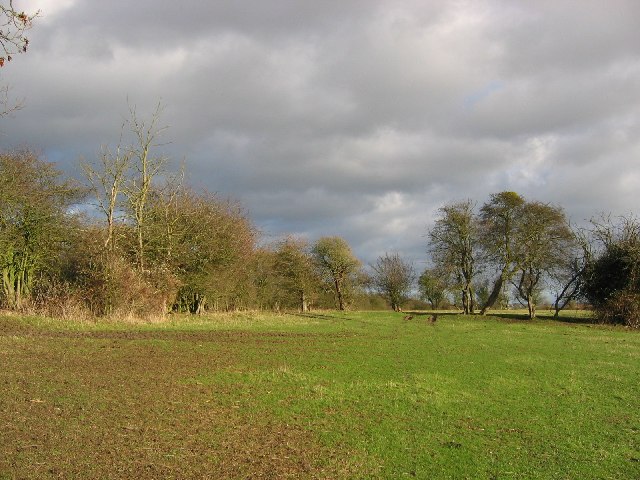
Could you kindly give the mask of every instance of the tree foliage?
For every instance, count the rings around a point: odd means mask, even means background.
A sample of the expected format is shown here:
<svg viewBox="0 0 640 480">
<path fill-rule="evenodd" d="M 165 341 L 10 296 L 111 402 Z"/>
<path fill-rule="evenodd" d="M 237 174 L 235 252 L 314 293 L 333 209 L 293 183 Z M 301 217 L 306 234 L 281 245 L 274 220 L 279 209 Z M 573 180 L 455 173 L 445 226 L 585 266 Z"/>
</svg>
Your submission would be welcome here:
<svg viewBox="0 0 640 480">
<path fill-rule="evenodd" d="M 296 308 L 305 313 L 311 304 L 330 308 L 335 302 L 342 311 L 352 302 L 381 306 L 384 298 L 398 311 L 409 296 L 414 282 L 414 268 L 396 253 L 382 255 L 372 266 L 368 285 L 373 286 L 378 295 L 355 296 L 357 285 L 365 285 L 359 262 L 346 241 L 339 237 L 322 237 L 313 246 L 290 236 L 273 246 L 257 248 L 257 232 L 241 205 L 207 192 L 197 192 L 183 185 L 181 173 L 173 175 L 163 170 L 167 159 L 151 150 L 158 146 L 158 109 L 149 122 L 140 121 L 133 111 L 130 123 L 134 141 L 130 147 L 118 146 L 113 152 L 105 148 L 96 162 L 84 166 L 100 217 L 79 218 L 71 209 L 84 192 L 62 176 L 56 168 L 27 150 L 0 154 L 0 306 L 15 309 L 44 304 L 49 312 L 69 312 L 69 307 L 81 305 L 96 315 L 141 316 L 163 314 L 171 310 L 202 313 L 209 309 L 230 310 L 245 308 Z M 473 313 L 476 301 L 483 304 L 483 311 L 511 293 L 535 315 L 537 298 L 544 289 L 554 292 L 556 313 L 579 294 L 590 301 L 603 321 L 640 327 L 640 223 L 634 218 L 622 218 L 619 222 L 593 221 L 590 240 L 572 231 L 561 207 L 525 199 L 513 192 L 503 192 L 492 195 L 477 214 L 471 200 L 443 206 L 428 239 L 434 267 L 424 270 L 417 285 L 421 297 L 437 308 L 453 290 L 465 313 Z"/>
<path fill-rule="evenodd" d="M 520 234 L 526 226 L 522 222 L 525 200 L 515 192 L 506 191 L 491 195 L 490 200 L 482 206 L 480 215 L 482 232 L 481 237 L 486 259 L 494 264 L 498 273 L 486 303 L 482 307 L 481 313 L 485 314 L 496 302 L 505 283 L 509 281 L 519 269 L 520 241 Z"/>
<path fill-rule="evenodd" d="M 174 303 L 176 309 L 202 314 L 209 303 L 215 308 L 233 309 L 237 304 L 247 281 L 248 270 L 255 244 L 255 230 L 241 206 L 229 200 L 222 200 L 207 192 L 197 193 L 182 187 L 178 192 L 170 193 L 157 191 L 150 194 L 146 222 L 146 252 L 149 268 L 172 272 L 177 278 L 179 287 L 178 295 Z"/>
<path fill-rule="evenodd" d="M 534 201 L 525 203 L 521 209 L 520 227 L 517 232 L 518 241 L 518 257 L 514 263 L 518 265 L 518 271 L 515 276 L 514 287 L 520 301 L 528 307 L 529 318 L 534 318 L 536 314 L 536 299 L 540 296 L 544 283 L 544 278 L 551 275 L 554 271 L 563 266 L 565 259 L 569 258 L 574 251 L 575 241 L 575 236 L 570 228 L 563 209 L 559 207 Z"/>
<path fill-rule="evenodd" d="M 474 312 L 476 299 L 481 305 L 483 314 L 513 287 L 517 299 L 528 307 L 530 318 L 535 316 L 536 299 L 544 288 L 548 279 L 554 278 L 559 289 L 558 309 L 565 298 L 574 298 L 576 279 L 572 276 L 567 277 L 566 270 L 576 263 L 576 238 L 569 226 L 563 210 L 559 207 L 535 201 L 527 201 L 517 193 L 505 191 L 491 195 L 477 215 L 472 200 L 446 205 L 439 210 L 440 214 L 429 234 L 429 249 L 432 255 L 432 262 L 448 288 L 460 292 L 462 308 L 465 314 Z M 474 287 L 474 280 L 483 270 L 487 276 L 492 272 L 496 272 L 490 287 L 485 284 Z M 475 288 L 481 289 L 476 295 Z"/>
</svg>

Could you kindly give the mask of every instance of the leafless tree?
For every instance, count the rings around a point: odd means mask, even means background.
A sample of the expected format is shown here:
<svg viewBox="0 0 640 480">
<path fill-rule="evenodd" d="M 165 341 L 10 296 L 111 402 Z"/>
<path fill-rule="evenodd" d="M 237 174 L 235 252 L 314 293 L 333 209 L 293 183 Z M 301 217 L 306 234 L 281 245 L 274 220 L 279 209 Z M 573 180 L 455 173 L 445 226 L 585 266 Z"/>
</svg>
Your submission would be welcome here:
<svg viewBox="0 0 640 480">
<path fill-rule="evenodd" d="M 145 236 L 147 205 L 153 183 L 164 170 L 169 159 L 162 155 L 157 155 L 151 150 L 162 145 L 158 140 L 167 127 L 159 124 L 163 106 L 159 103 L 149 119 L 143 119 L 138 115 L 135 107 L 130 107 L 130 118 L 126 121 L 135 140 L 129 148 L 127 154 L 131 158 L 130 163 L 133 174 L 123 188 L 123 193 L 126 199 L 129 214 L 135 228 L 136 242 L 136 263 L 142 272 L 145 268 Z"/>
<path fill-rule="evenodd" d="M 491 196 L 489 201 L 481 207 L 481 239 L 486 258 L 497 267 L 498 273 L 486 303 L 482 306 L 481 314 L 486 314 L 487 310 L 493 306 L 499 297 L 505 283 L 510 281 L 520 268 L 520 258 L 521 239 L 519 235 L 522 229 L 527 227 L 522 223 L 522 210 L 525 204 L 525 200 L 515 192 L 500 192 Z"/>
<path fill-rule="evenodd" d="M 474 202 L 467 200 L 442 207 L 439 211 L 440 215 L 429 233 L 430 242 L 429 249 L 432 255 L 432 260 L 440 274 L 446 277 L 447 283 L 453 286 L 461 291 L 463 310 L 465 314 L 474 314 L 475 302 L 473 287 L 473 281 L 477 272 L 478 228 Z"/>
<path fill-rule="evenodd" d="M 512 283 L 519 298 L 528 308 L 529 318 L 534 318 L 536 314 L 536 305 L 535 298 L 542 288 L 544 280 L 550 276 L 572 254 L 575 244 L 575 238 L 562 208 L 539 202 L 526 202 L 522 208 L 520 222 L 523 227 L 519 229 L 518 240 L 519 257 L 516 261 L 519 268 L 518 274 L 514 276 Z"/>
<path fill-rule="evenodd" d="M 122 134 L 121 139 L 117 147 L 113 151 L 107 146 L 103 146 L 97 161 L 92 163 L 87 161 L 82 161 L 81 165 L 89 182 L 91 191 L 95 197 L 97 208 L 106 216 L 107 228 L 106 238 L 104 244 L 106 248 L 113 252 L 116 247 L 116 240 L 114 236 L 114 232 L 117 210 L 120 206 L 120 200 L 130 166 L 133 151 L 122 146 Z"/>
<path fill-rule="evenodd" d="M 386 254 L 378 258 L 375 264 L 371 265 L 373 271 L 372 282 L 375 289 L 381 294 L 386 297 L 394 311 L 401 311 L 402 305 L 407 299 L 411 290 L 415 277 L 415 272 L 412 264 L 403 260 L 398 253 Z"/>
<path fill-rule="evenodd" d="M 0 48 L 3 54 L 0 54 L 0 68 L 4 66 L 7 62 L 11 61 L 14 55 L 26 52 L 29 45 L 29 41 L 25 33 L 32 27 L 33 21 L 39 14 L 39 11 L 32 14 L 28 14 L 22 11 L 19 11 L 14 8 L 13 0 L 9 0 L 0 4 Z M 9 85 L 0 87 L 0 117 L 5 116 L 23 107 L 23 101 L 12 103 L 9 98 Z"/>
</svg>

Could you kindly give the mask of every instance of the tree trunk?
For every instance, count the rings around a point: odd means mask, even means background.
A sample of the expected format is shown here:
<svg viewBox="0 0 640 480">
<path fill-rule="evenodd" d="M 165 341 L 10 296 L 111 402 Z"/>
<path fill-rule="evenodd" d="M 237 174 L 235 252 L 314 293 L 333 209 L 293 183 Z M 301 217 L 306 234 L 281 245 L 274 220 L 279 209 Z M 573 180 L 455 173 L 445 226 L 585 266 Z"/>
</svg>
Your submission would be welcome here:
<svg viewBox="0 0 640 480">
<path fill-rule="evenodd" d="M 111 213 L 108 215 L 107 224 L 107 237 L 104 245 L 105 249 L 110 249 L 111 252 L 115 251 L 115 246 L 113 240 L 113 228 L 114 230 L 113 221 L 113 217 Z"/>
<path fill-rule="evenodd" d="M 345 309 L 345 304 L 342 292 L 340 281 L 336 279 L 335 278 L 334 283 L 340 311 L 344 311 Z"/>
<path fill-rule="evenodd" d="M 527 295 L 527 303 L 529 315 L 529 319 L 534 319 L 536 315 L 536 308 L 535 304 L 531 295 Z"/>
<path fill-rule="evenodd" d="M 15 309 L 15 290 L 14 273 L 12 267 L 7 267 L 2 270 L 3 290 L 8 309 Z"/>
<path fill-rule="evenodd" d="M 495 303 L 499 297 L 502 290 L 503 282 L 504 284 L 504 278 L 501 274 L 496 280 L 494 284 L 493 288 L 485 304 L 482 308 L 480 314 L 482 315 L 486 315 L 488 309 L 492 307 Z"/>
<path fill-rule="evenodd" d="M 559 318 L 559 312 L 566 307 L 569 303 L 577 294 L 579 290 L 577 282 L 585 269 L 581 269 L 579 273 L 574 274 L 570 279 L 565 285 L 561 292 L 556 297 L 554 304 L 555 311 L 554 318 Z M 571 292 L 568 291 L 572 288 Z"/>
<path fill-rule="evenodd" d="M 470 314 L 474 314 L 475 308 L 475 304 L 473 296 L 473 291 L 470 287 L 470 285 L 465 285 L 462 291 L 462 298 L 463 312 L 465 315 Z"/>
<path fill-rule="evenodd" d="M 137 229 L 137 233 L 138 253 L 138 265 L 141 272 L 144 271 L 143 247 L 143 238 L 142 227 L 138 225 Z"/>
<path fill-rule="evenodd" d="M 192 301 L 189 309 L 191 313 L 197 315 L 201 315 L 205 313 L 206 303 L 206 296 L 198 293 L 194 293 L 193 296 L 193 301 Z"/>
<path fill-rule="evenodd" d="M 309 310 L 308 302 L 305 294 L 304 290 L 300 290 L 300 304 L 301 312 L 304 313 L 308 312 Z"/>
<path fill-rule="evenodd" d="M 465 289 L 462 289 L 461 292 L 461 300 L 463 312 L 463 314 L 467 314 L 468 310 L 468 305 L 466 293 Z"/>
<path fill-rule="evenodd" d="M 2 289 L 7 307 L 12 310 L 20 310 L 24 298 L 28 299 L 31 292 L 32 272 L 33 270 L 27 267 L 25 259 L 21 259 L 19 265 L 14 264 L 6 267 L 2 270 Z"/>
<path fill-rule="evenodd" d="M 554 303 L 554 318 L 559 318 L 559 312 L 565 308 L 573 298 L 574 297 L 568 297 L 563 300 L 561 299 L 563 298 L 558 298 Z"/>
</svg>

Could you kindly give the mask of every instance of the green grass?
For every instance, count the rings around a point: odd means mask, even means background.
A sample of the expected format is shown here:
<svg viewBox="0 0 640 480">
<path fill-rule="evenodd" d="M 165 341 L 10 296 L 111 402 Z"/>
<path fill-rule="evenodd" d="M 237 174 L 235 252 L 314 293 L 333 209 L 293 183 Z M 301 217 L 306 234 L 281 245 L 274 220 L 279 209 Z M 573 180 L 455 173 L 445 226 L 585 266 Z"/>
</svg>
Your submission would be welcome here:
<svg viewBox="0 0 640 480">
<path fill-rule="evenodd" d="M 465 478 L 640 479 L 640 335 L 634 331 L 586 324 L 574 313 L 560 323 L 546 318 L 534 321 L 441 315 L 434 325 L 418 314 L 406 322 L 404 315 L 387 312 L 332 312 L 307 315 L 224 315 L 200 318 L 176 317 L 158 324 L 77 323 L 35 318 L 0 317 L 0 384 L 5 392 L 0 398 L 0 478 L 123 478 L 135 470 L 138 477 L 283 478 Z"/>
</svg>

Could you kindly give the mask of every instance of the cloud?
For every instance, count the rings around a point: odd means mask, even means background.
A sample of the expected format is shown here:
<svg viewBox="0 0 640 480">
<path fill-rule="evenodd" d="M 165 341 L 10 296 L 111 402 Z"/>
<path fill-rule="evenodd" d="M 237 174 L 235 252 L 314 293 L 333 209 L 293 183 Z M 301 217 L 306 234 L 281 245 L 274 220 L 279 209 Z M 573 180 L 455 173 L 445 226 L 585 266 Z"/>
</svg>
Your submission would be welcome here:
<svg viewBox="0 0 640 480">
<path fill-rule="evenodd" d="M 115 144 L 128 111 L 127 99 L 141 112 L 151 112 L 160 99 L 165 106 L 162 122 L 169 126 L 163 150 L 178 164 L 184 157 L 191 183 L 243 200 L 257 224 L 271 237 L 293 232 L 313 240 L 322 235 L 343 235 L 366 263 L 387 251 L 399 251 L 418 262 L 426 258 L 425 234 L 440 205 L 470 197 L 482 204 L 494 191 L 515 190 L 529 198 L 561 204 L 577 222 L 600 212 L 627 213 L 635 207 L 638 181 L 640 74 L 640 8 L 635 0 L 515 3 L 500 0 L 427 2 L 408 0 L 300 2 L 292 0 L 196 2 L 68 0 L 64 2 L 41 0 L 29 4 L 43 12 L 31 33 L 31 49 L 2 70 L 2 81 L 13 85 L 14 96 L 27 98 L 27 108 L 0 123 L 3 146 L 31 145 L 72 173 L 80 156 L 95 156 L 102 144 Z"/>
</svg>

